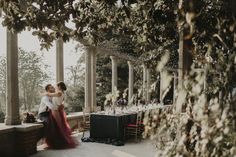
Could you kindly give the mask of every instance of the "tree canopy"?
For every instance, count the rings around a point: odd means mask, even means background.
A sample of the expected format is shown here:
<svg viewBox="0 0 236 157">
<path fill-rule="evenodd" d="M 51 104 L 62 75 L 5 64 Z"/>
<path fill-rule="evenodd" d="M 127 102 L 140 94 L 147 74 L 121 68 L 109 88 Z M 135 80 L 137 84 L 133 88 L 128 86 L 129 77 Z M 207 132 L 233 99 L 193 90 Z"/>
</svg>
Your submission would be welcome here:
<svg viewBox="0 0 236 157">
<path fill-rule="evenodd" d="M 146 54 L 146 57 L 154 58 L 150 54 L 158 54 L 163 53 L 163 49 L 167 49 L 170 51 L 176 51 L 178 48 L 179 30 L 185 28 L 185 39 L 190 38 L 194 41 L 194 45 L 198 45 L 194 52 L 201 60 L 203 55 L 199 55 L 199 52 L 206 53 L 207 44 L 213 44 L 220 48 L 231 51 L 235 42 L 235 19 L 236 15 L 235 10 L 235 1 L 231 0 L 220 0 L 218 1 L 206 0 L 140 0 L 58 0 L 54 1 L 46 0 L 0 0 L 0 7 L 4 13 L 4 18 L 3 25 L 8 27 L 8 29 L 19 32 L 28 29 L 34 29 L 33 34 L 39 37 L 42 48 L 49 48 L 53 41 L 61 36 L 65 42 L 71 39 L 75 39 L 87 44 L 96 46 L 106 41 L 120 41 L 120 39 L 125 38 L 135 45 L 133 51 L 139 54 Z M 75 25 L 69 29 L 69 23 Z M 123 45 L 126 48 L 128 44 Z"/>
</svg>

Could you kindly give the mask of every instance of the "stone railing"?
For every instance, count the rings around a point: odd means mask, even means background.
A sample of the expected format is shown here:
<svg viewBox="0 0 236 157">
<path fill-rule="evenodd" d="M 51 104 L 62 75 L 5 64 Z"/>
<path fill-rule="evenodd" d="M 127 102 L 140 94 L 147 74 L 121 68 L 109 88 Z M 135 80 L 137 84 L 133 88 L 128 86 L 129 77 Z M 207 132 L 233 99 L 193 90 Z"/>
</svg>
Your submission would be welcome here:
<svg viewBox="0 0 236 157">
<path fill-rule="evenodd" d="M 39 122 L 37 123 L 24 123 L 21 125 L 14 125 L 8 126 L 2 123 L 0 123 L 0 156 L 9 157 L 16 157 L 14 156 L 21 157 L 26 157 L 33 154 L 37 152 L 37 143 L 43 136 L 43 124 Z M 83 112 L 75 112 L 77 113 L 72 113 L 68 115 L 67 116 L 67 120 L 73 132 L 74 131 L 80 131 L 80 128 L 81 124 L 84 120 L 85 116 L 86 116 L 90 115 L 87 113 L 83 114 Z"/>
<path fill-rule="evenodd" d="M 7 126 L 1 122 L 0 127 L 0 152 L 1 156 L 8 157 L 19 156 L 19 157 L 23 156 L 26 157 L 33 154 L 37 152 L 37 143 L 39 139 L 43 136 L 43 125 L 41 124 L 27 124 L 17 125 Z"/>
<path fill-rule="evenodd" d="M 67 120 L 73 132 L 74 131 L 80 131 L 80 127 L 82 123 L 84 120 L 85 116 L 89 116 L 89 113 L 84 113 L 83 115 L 83 112 L 74 112 L 76 113 L 71 113 L 68 115 L 67 116 Z"/>
</svg>

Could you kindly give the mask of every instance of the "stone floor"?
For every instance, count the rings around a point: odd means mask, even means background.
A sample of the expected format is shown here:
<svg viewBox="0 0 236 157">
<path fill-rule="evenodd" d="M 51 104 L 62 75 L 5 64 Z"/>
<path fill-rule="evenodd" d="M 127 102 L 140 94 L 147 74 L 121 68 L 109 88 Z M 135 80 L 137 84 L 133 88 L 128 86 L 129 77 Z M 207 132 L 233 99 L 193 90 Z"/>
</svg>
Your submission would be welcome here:
<svg viewBox="0 0 236 157">
<path fill-rule="evenodd" d="M 136 142 L 129 142 L 127 143 L 123 146 L 115 146 L 106 144 L 96 143 L 85 143 L 80 141 L 80 145 L 76 148 L 75 149 L 57 150 L 45 150 L 39 147 L 38 153 L 30 157 L 155 157 L 155 149 L 150 140 L 143 140 L 143 141 L 135 143 Z M 78 139 L 82 138 L 81 137 L 81 134 L 77 135 Z"/>
</svg>

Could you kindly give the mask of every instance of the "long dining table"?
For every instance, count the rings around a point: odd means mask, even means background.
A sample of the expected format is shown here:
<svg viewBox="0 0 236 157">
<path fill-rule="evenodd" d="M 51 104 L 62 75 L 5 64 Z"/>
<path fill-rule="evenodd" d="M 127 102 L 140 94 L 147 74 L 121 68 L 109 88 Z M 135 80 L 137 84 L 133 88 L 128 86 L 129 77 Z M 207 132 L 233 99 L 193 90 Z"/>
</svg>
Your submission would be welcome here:
<svg viewBox="0 0 236 157">
<path fill-rule="evenodd" d="M 125 136 L 125 126 L 128 124 L 134 124 L 136 123 L 137 115 L 138 112 L 149 113 L 151 113 L 147 111 L 152 111 L 166 109 L 167 109 L 173 106 L 171 105 L 151 105 L 147 106 L 144 106 L 144 108 L 134 109 L 125 113 L 108 114 L 104 112 L 92 113 L 90 115 L 90 138 L 98 142 L 107 143 L 117 145 L 113 143 L 118 143 L 117 146 L 120 143 L 124 144 L 126 139 Z"/>
<path fill-rule="evenodd" d="M 124 130 L 125 126 L 129 123 L 135 123 L 136 121 L 136 117 L 137 113 L 116 114 L 115 114 L 94 113 L 90 115 L 90 138 L 94 139 L 96 141 L 103 141 L 108 143 L 119 142 L 123 142 L 125 141 Z"/>
</svg>

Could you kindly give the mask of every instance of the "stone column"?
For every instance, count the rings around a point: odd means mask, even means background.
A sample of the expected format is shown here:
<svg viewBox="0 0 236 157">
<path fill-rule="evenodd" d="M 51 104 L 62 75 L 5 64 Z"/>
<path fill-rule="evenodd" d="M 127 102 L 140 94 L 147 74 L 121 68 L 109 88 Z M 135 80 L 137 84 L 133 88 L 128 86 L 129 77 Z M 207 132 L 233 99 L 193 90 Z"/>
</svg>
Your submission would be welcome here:
<svg viewBox="0 0 236 157">
<path fill-rule="evenodd" d="M 150 70 L 148 67 L 146 71 L 147 75 L 146 73 L 147 77 L 146 75 L 147 78 L 146 89 L 147 87 L 146 92 L 146 100 L 149 102 L 151 98 L 150 86 L 150 82 L 151 78 Z"/>
<path fill-rule="evenodd" d="M 115 92 L 115 88 L 117 91 L 117 57 L 113 56 L 110 56 L 110 57 L 112 61 L 112 94 L 116 93 Z"/>
<path fill-rule="evenodd" d="M 184 36 L 186 36 L 186 34 L 184 34 L 184 30 L 180 29 L 182 30 L 179 30 L 179 52 L 178 69 L 178 87 L 180 90 L 183 86 L 183 83 L 186 76 L 189 72 L 193 61 L 191 51 L 193 51 L 193 46 L 192 39 L 184 39 Z"/>
<path fill-rule="evenodd" d="M 185 37 L 189 36 L 189 33 L 187 24 L 183 25 L 185 26 L 179 26 L 179 51 L 178 68 L 178 92 L 182 90 L 184 85 L 184 81 L 185 79 L 188 75 L 189 71 L 190 71 L 193 60 L 192 56 L 192 52 L 194 49 L 194 43 L 193 45 L 192 38 L 193 36 L 187 38 Z M 178 109 L 181 109 L 182 111 L 182 106 L 176 106 L 177 113 L 178 112 L 183 112 Z"/>
<path fill-rule="evenodd" d="M 162 84 L 163 80 L 162 71 L 160 71 L 160 102 L 163 103 L 162 94 L 163 96 L 163 89 Z"/>
<path fill-rule="evenodd" d="M 63 46 L 63 42 L 62 38 L 59 38 L 56 42 L 56 80 L 57 82 L 62 81 L 64 81 L 64 59 Z"/>
<path fill-rule="evenodd" d="M 6 111 L 5 124 L 8 125 L 17 125 L 21 124 L 21 122 L 19 114 L 19 96 L 18 77 L 18 41 L 17 34 L 15 34 L 7 30 L 7 75 L 6 102 Z"/>
<path fill-rule="evenodd" d="M 146 100 L 146 95 L 147 85 L 146 87 L 147 83 L 146 85 L 147 81 L 147 67 L 144 63 L 142 66 L 143 66 L 143 99 Z"/>
<path fill-rule="evenodd" d="M 133 96 L 134 81 L 134 71 L 133 73 L 134 67 L 131 61 L 128 61 L 129 71 L 129 83 L 128 87 L 129 85 L 128 93 L 129 91 L 128 96 L 128 102 L 131 103 L 131 100 Z"/>
<path fill-rule="evenodd" d="M 178 77 L 176 72 L 173 72 L 173 83 L 174 81 L 173 86 L 174 84 L 173 91 L 173 104 L 175 104 L 175 102 L 177 95 L 177 83 Z"/>
<path fill-rule="evenodd" d="M 92 65 L 91 70 L 91 89 L 92 103 L 91 105 L 93 113 L 94 111 L 95 113 L 97 109 L 96 96 L 96 49 L 94 48 L 92 48 L 91 55 L 91 67 Z"/>
<path fill-rule="evenodd" d="M 92 96 L 91 84 L 92 64 L 91 59 L 92 61 L 91 57 L 92 53 L 92 48 L 88 47 L 86 52 L 85 53 L 85 102 L 84 111 L 87 112 L 91 112 Z"/>
</svg>

